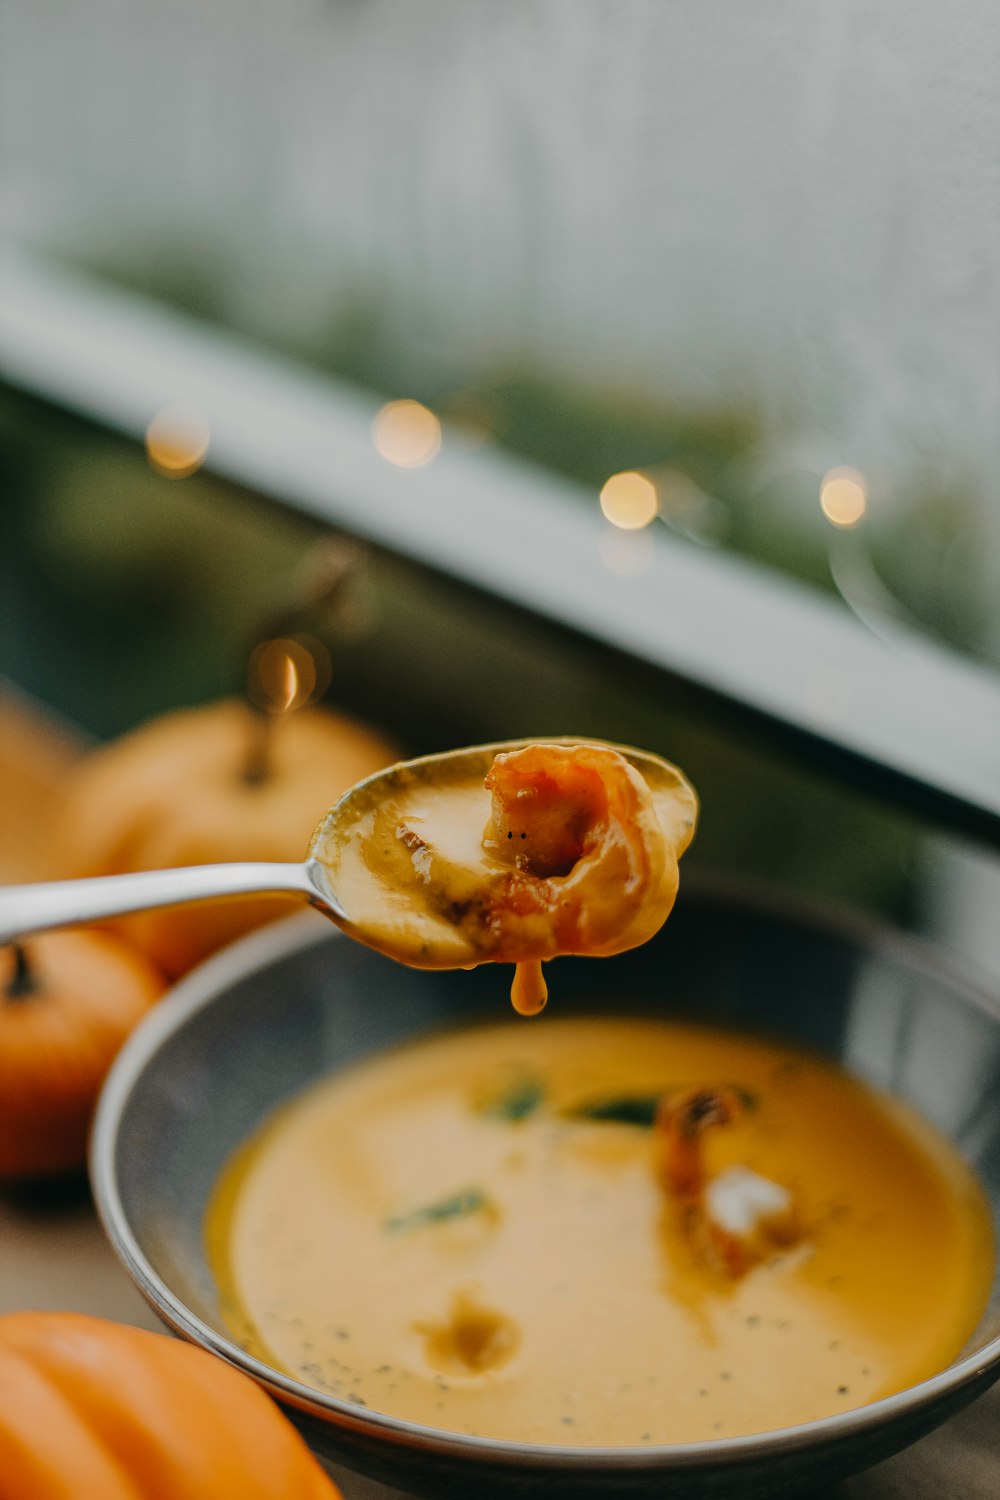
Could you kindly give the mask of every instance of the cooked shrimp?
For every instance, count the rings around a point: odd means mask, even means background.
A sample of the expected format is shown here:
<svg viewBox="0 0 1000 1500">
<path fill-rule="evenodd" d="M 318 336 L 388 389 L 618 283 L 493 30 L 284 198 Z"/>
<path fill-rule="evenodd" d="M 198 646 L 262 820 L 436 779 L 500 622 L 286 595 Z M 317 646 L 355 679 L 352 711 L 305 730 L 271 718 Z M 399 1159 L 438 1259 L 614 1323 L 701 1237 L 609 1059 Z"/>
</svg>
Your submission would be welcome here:
<svg viewBox="0 0 1000 1500">
<path fill-rule="evenodd" d="M 492 796 L 492 811 L 483 839 L 484 850 L 509 871 L 490 878 L 487 919 L 494 937 L 496 957 L 518 960 L 552 957 L 559 953 L 608 954 L 640 941 L 631 930 L 637 919 L 649 936 L 663 923 L 673 902 L 677 865 L 659 824 L 651 793 L 641 775 L 618 752 L 607 747 L 539 744 L 497 755 L 484 781 Z"/>
<path fill-rule="evenodd" d="M 483 838 L 484 848 L 514 870 L 493 889 L 488 918 L 504 954 L 518 960 L 511 996 L 516 1010 L 532 1014 L 543 1007 L 547 993 L 539 962 L 560 952 L 596 954 L 620 951 L 623 935 L 643 912 L 652 934 L 667 916 L 674 897 L 663 893 L 669 853 L 647 784 L 617 751 L 597 746 L 570 747 L 541 744 L 498 755 L 484 781 L 492 796 L 492 813 Z"/>
<path fill-rule="evenodd" d="M 789 1189 L 740 1165 L 731 1166 L 711 1177 L 704 1160 L 704 1138 L 706 1130 L 732 1125 L 743 1113 L 746 1105 L 736 1090 L 702 1088 L 663 1099 L 656 1121 L 657 1167 L 661 1181 L 678 1206 L 688 1237 L 706 1260 L 734 1278 L 744 1275 L 752 1266 L 800 1240 L 802 1232 L 795 1196 Z"/>
<path fill-rule="evenodd" d="M 682 1199 L 699 1199 L 708 1180 L 704 1155 L 704 1134 L 708 1129 L 731 1125 L 743 1113 L 744 1103 L 734 1089 L 700 1088 L 677 1095 L 668 1094 L 661 1100 L 656 1119 L 656 1138 L 658 1150 L 658 1171 L 664 1185 L 673 1196 Z"/>
</svg>

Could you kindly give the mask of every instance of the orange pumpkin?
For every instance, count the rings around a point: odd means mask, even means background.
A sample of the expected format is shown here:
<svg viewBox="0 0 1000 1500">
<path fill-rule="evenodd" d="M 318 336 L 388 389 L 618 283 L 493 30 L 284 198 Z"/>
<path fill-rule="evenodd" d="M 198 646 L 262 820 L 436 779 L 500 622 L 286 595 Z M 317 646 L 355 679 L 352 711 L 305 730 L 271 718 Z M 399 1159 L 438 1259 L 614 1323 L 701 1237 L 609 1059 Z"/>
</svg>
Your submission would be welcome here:
<svg viewBox="0 0 1000 1500">
<path fill-rule="evenodd" d="M 68 1170 L 84 1163 L 91 1114 L 101 1084 L 124 1039 L 165 988 L 164 978 L 145 955 L 114 935 L 88 931 L 44 935 L 19 948 L 0 948 L 0 1177 L 15 1178 Z"/>
<path fill-rule="evenodd" d="M 64 869 L 73 875 L 97 875 L 225 861 L 304 859 L 311 833 L 325 810 L 352 784 L 397 759 L 397 751 L 382 737 L 325 709 L 305 709 L 282 716 L 271 728 L 264 774 L 246 774 L 261 720 L 244 702 L 225 701 L 202 708 L 176 712 L 157 719 L 87 757 L 70 778 L 63 838 Z M 259 924 L 301 908 L 294 898 L 266 897 L 142 913 L 116 923 L 172 977 L 180 976 L 211 952 Z"/>
<path fill-rule="evenodd" d="M 78 1314 L 23 1312 L 0 1318 L 0 1500 L 269 1500 L 338 1500 L 338 1491 L 274 1403 L 244 1375 L 204 1351 L 157 1334 Z"/>
</svg>

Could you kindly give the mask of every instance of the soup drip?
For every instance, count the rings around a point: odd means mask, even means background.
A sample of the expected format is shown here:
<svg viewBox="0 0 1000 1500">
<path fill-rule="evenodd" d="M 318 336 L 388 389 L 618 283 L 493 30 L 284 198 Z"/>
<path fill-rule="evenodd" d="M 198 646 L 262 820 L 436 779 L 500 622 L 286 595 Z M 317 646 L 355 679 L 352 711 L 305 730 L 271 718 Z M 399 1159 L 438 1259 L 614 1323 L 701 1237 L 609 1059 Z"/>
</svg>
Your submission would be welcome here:
<svg viewBox="0 0 1000 1500">
<path fill-rule="evenodd" d="M 526 960 L 517 964 L 511 987 L 511 999 L 514 1010 L 519 1014 L 525 1016 L 537 1015 L 545 1007 L 548 997 L 548 988 L 542 972 L 542 964 L 540 960 Z"/>
</svg>

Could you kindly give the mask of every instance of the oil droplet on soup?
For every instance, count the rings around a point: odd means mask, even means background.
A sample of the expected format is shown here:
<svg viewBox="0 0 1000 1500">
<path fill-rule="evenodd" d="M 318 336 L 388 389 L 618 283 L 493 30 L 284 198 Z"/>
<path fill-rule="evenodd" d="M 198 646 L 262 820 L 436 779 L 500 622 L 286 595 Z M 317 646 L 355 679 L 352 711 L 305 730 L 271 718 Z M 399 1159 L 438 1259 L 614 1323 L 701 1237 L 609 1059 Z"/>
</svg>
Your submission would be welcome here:
<svg viewBox="0 0 1000 1500">
<path fill-rule="evenodd" d="M 273 1116 L 221 1176 L 206 1226 L 210 1253 L 236 1335 L 253 1353 L 323 1392 L 427 1425 L 518 1441 L 602 1445 L 686 1442 L 788 1426 L 865 1404 L 939 1371 L 958 1353 L 981 1317 L 993 1271 L 989 1210 L 972 1172 L 947 1141 L 898 1101 L 875 1093 L 820 1058 L 760 1040 L 677 1024 L 635 1020 L 546 1018 L 527 1029 L 514 1025 L 440 1034 L 364 1061 L 322 1083 Z"/>
</svg>

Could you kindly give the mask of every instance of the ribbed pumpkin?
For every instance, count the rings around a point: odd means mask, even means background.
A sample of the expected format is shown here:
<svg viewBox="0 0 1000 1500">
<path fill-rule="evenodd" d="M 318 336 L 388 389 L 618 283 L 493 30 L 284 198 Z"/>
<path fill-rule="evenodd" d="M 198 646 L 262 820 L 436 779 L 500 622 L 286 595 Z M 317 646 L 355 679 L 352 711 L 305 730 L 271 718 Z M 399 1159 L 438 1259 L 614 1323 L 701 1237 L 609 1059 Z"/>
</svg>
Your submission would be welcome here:
<svg viewBox="0 0 1000 1500">
<path fill-rule="evenodd" d="M 0 1178 L 18 1178 L 69 1170 L 84 1163 L 89 1123 L 100 1086 L 121 1044 L 166 986 L 162 974 L 143 953 L 116 935 L 81 930 L 36 937 L 20 948 L 0 948 Z"/>
<path fill-rule="evenodd" d="M 244 1375 L 204 1351 L 157 1334 L 77 1314 L 23 1312 L 0 1317 L 0 1500 L 337 1500 L 339 1493 L 274 1403 Z"/>
<path fill-rule="evenodd" d="M 266 765 L 247 775 L 260 720 L 244 702 L 230 701 L 164 715 L 85 758 L 67 784 L 68 805 L 63 823 L 61 856 L 65 874 L 84 876 L 240 860 L 295 861 L 305 857 L 310 836 L 326 809 L 350 786 L 398 758 L 395 749 L 378 734 L 324 709 L 305 709 L 282 716 L 270 729 Z M 123 919 L 118 925 L 172 977 L 179 977 L 210 952 L 264 922 L 302 908 L 293 898 L 268 897 L 158 910 Z"/>
</svg>

